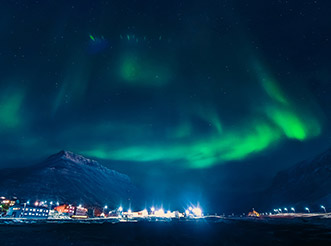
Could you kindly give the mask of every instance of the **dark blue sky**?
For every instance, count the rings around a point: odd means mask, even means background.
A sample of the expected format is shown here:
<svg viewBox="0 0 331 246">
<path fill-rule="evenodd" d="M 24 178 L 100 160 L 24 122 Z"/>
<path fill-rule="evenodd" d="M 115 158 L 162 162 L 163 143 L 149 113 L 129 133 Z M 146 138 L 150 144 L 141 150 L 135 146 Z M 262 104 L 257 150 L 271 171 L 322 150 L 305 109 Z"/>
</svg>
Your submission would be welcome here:
<svg viewBox="0 0 331 246">
<path fill-rule="evenodd" d="M 6 1 L 0 5 L 0 64 L 1 68 L 0 89 L 0 141 L 1 168 L 32 164 L 64 148 L 98 160 L 105 165 L 128 174 L 154 200 L 162 200 L 166 197 L 171 201 L 197 200 L 208 205 L 220 197 L 265 189 L 277 172 L 330 147 L 330 107 L 331 77 L 330 72 L 331 4 L 326 1 L 169 1 Z"/>
</svg>

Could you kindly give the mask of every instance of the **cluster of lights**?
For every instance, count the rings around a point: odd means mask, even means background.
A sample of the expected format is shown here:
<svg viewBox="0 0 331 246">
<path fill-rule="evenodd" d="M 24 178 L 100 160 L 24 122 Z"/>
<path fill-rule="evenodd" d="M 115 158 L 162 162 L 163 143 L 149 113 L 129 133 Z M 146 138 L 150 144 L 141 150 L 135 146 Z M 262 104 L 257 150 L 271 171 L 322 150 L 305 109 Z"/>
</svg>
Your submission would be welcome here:
<svg viewBox="0 0 331 246">
<path fill-rule="evenodd" d="M 154 214 L 156 215 L 154 216 L 160 217 L 164 217 L 165 214 L 163 209 L 162 208 L 158 210 L 156 210 Z"/>
<path fill-rule="evenodd" d="M 47 206 L 48 202 L 49 201 L 35 201 L 34 206 Z M 54 205 L 59 206 L 60 204 L 59 202 L 53 203 L 55 202 L 51 201 L 49 203 L 50 206 Z M 26 203 L 26 205 L 30 205 L 30 201 L 29 199 Z"/>
<path fill-rule="evenodd" d="M 176 212 L 173 212 L 169 210 L 165 211 L 162 207 L 157 209 L 153 206 L 149 208 L 151 209 L 146 209 L 146 208 L 141 211 L 137 212 L 134 212 L 129 208 L 125 213 L 122 205 L 115 210 L 118 214 L 123 215 L 123 214 L 131 217 L 136 215 L 139 216 L 144 217 L 148 217 L 149 215 L 155 217 L 171 218 L 177 216 L 178 216 Z M 202 210 L 198 207 L 188 207 L 190 208 L 185 211 L 186 216 L 198 217 L 202 217 Z M 108 209 L 108 205 L 104 206 L 104 209 Z"/>
<path fill-rule="evenodd" d="M 197 217 L 201 217 L 202 216 L 202 212 L 201 208 L 197 207 L 194 207 L 190 206 L 189 208 L 185 210 L 185 215 L 188 216 L 192 215 Z"/>
<path fill-rule="evenodd" d="M 274 209 L 274 212 L 277 213 L 282 213 L 284 210 L 284 213 L 288 213 L 288 209 L 286 208 L 283 209 L 283 210 L 280 208 L 276 209 Z M 321 205 L 320 207 L 325 213 L 327 212 L 325 206 Z M 307 207 L 305 207 L 304 210 L 308 212 L 306 213 L 310 213 L 310 209 Z M 294 213 L 296 212 L 295 208 L 293 207 L 291 207 L 290 210 L 291 211 Z"/>
</svg>

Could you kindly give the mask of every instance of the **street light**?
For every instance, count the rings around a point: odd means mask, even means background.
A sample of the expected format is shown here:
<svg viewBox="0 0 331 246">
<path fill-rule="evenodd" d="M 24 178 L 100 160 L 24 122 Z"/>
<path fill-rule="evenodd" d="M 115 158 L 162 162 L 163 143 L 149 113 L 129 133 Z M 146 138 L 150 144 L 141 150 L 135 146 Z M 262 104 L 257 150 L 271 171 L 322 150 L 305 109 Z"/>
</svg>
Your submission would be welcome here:
<svg viewBox="0 0 331 246">
<path fill-rule="evenodd" d="M 291 207 L 291 209 L 295 214 L 295 210 L 294 207 Z"/>
<path fill-rule="evenodd" d="M 322 204 L 321 207 L 324 211 L 326 214 L 326 209 Z"/>
<path fill-rule="evenodd" d="M 288 212 L 287 208 L 284 208 L 284 211 Z"/>
<path fill-rule="evenodd" d="M 278 208 L 280 209 L 278 209 L 280 213 L 282 213 L 282 209 Z"/>
<path fill-rule="evenodd" d="M 122 206 L 121 205 L 118 209 L 119 212 L 122 212 L 123 210 Z"/>
<path fill-rule="evenodd" d="M 308 207 L 307 207 L 304 209 L 308 211 L 308 213 L 310 213 L 310 211 Z"/>
<path fill-rule="evenodd" d="M 104 209 L 108 209 L 108 206 L 106 205 L 105 204 Z"/>
</svg>

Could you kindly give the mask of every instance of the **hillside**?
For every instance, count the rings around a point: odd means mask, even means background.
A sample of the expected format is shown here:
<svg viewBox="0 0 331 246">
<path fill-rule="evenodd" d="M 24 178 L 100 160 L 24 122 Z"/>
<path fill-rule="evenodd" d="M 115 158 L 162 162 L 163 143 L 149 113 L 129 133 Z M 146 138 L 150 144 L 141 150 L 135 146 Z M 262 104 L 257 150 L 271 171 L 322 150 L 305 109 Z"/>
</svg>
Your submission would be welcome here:
<svg viewBox="0 0 331 246">
<path fill-rule="evenodd" d="M 62 151 L 51 156 L 41 163 L 28 167 L 2 170 L 0 174 L 0 194 L 6 196 L 16 196 L 22 199 L 33 200 L 48 200 L 78 204 L 103 206 L 105 203 L 109 206 L 117 206 L 120 204 L 128 204 L 134 201 L 133 197 L 136 193 L 136 189 L 128 176 L 107 168 L 95 161 L 86 158 L 68 151 Z"/>
</svg>

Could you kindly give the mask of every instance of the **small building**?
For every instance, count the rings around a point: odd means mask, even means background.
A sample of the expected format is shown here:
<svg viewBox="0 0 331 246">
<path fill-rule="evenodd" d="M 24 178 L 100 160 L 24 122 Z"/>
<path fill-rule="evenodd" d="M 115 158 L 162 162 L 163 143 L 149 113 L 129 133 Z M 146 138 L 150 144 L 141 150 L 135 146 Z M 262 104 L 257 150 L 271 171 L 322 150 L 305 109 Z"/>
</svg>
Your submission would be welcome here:
<svg viewBox="0 0 331 246">
<path fill-rule="evenodd" d="M 61 205 L 56 207 L 55 206 L 54 210 L 61 214 L 68 216 L 73 217 L 73 216 L 77 218 L 83 218 L 88 217 L 87 215 L 88 209 L 81 206 L 76 207 L 71 205 Z"/>
<path fill-rule="evenodd" d="M 54 208 L 54 210 L 61 214 L 65 214 L 66 215 L 71 216 L 75 214 L 75 207 L 71 205 L 69 205 L 63 204 L 65 205 L 61 205 Z"/>
<path fill-rule="evenodd" d="M 80 206 L 76 207 L 74 215 L 77 216 L 86 216 L 87 218 L 88 209 Z"/>
<path fill-rule="evenodd" d="M 49 213 L 49 209 L 45 207 L 32 206 L 28 205 L 24 204 L 26 205 L 19 205 L 10 207 L 7 213 L 8 218 L 9 217 L 22 218 L 27 218 L 44 219 L 48 218 Z"/>
<path fill-rule="evenodd" d="M 260 217 L 260 214 L 256 211 L 255 210 L 253 207 L 252 212 L 249 212 L 248 215 L 250 217 Z"/>
</svg>

